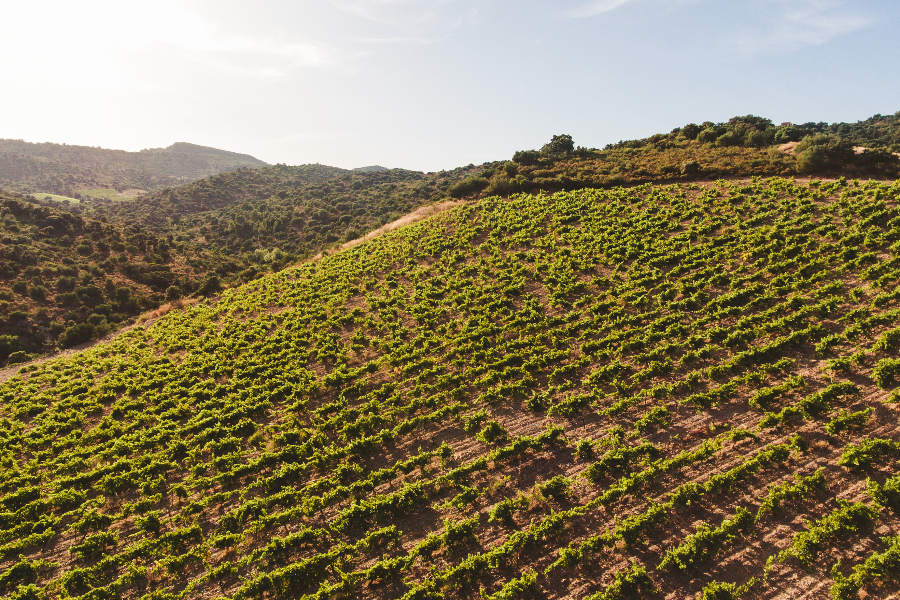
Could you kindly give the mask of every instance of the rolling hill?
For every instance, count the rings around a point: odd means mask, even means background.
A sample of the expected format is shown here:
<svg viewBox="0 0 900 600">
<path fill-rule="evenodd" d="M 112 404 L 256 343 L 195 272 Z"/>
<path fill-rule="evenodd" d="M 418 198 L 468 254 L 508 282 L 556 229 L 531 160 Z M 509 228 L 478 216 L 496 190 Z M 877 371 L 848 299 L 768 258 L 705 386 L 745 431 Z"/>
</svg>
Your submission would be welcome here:
<svg viewBox="0 0 900 600">
<path fill-rule="evenodd" d="M 451 198 L 477 198 L 486 196 L 637 185 L 653 182 L 685 182 L 765 176 L 900 178 L 900 160 L 893 152 L 900 116 L 879 116 L 854 124 L 807 123 L 774 125 L 770 120 L 750 115 L 719 123 L 690 124 L 640 140 L 623 141 L 598 150 L 575 146 L 570 136 L 556 136 L 540 150 L 517 151 L 512 159 L 432 173 L 374 167 L 349 170 L 320 165 L 243 167 L 140 196 L 136 201 L 120 197 L 114 189 L 95 189 L 79 203 L 36 195 L 35 200 L 55 211 L 69 212 L 69 219 L 107 223 L 91 233 L 100 251 L 89 260 L 73 255 L 78 242 L 68 250 L 67 260 L 81 259 L 82 272 L 112 263 L 104 248 L 118 246 L 124 237 L 105 241 L 103 232 L 136 228 L 181 256 L 178 269 L 162 277 L 173 266 L 126 252 L 112 258 L 134 266 L 115 268 L 132 274 L 110 285 L 128 287 L 146 311 L 155 309 L 166 300 L 166 290 L 173 285 L 183 294 L 194 294 L 209 282 L 236 285 L 310 257 L 359 237 L 418 208 Z M 58 250 L 48 253 L 42 238 L 18 235 L 10 248 L 0 248 L 5 260 L 0 286 L 14 312 L 27 311 L 28 319 L 16 322 L 3 321 L 3 335 L 12 336 L 0 352 L 0 361 L 9 354 L 17 361 L 68 344 L 64 330 L 104 317 L 82 304 L 78 310 L 56 303 L 57 293 L 37 301 L 26 292 L 15 296 L 11 286 L 47 285 L 32 282 L 45 267 L 54 281 L 57 277 Z M 123 165 L 153 159 L 170 171 L 186 173 L 199 166 L 255 163 L 252 157 L 183 143 L 139 153 L 17 142 L 9 147 L 27 150 L 41 160 L 72 161 L 69 167 L 83 169 L 95 163 Z M 130 322 L 135 316 L 113 310 L 106 322 L 112 329 Z M 39 265 L 25 261 L 28 256 L 44 256 Z M 69 177 L 48 167 L 58 181 Z M 103 327 L 95 328 L 95 338 L 107 330 Z M 98 306 L 116 305 L 104 300 Z"/>
<path fill-rule="evenodd" d="M 168 300 L 174 301 L 206 288 L 208 292 L 217 290 L 216 280 L 209 280 L 238 268 L 236 264 L 203 248 L 159 236 L 137 225 L 114 224 L 70 213 L 54 203 L 41 203 L 31 198 L 0 192 L 0 361 L 20 362 L 32 356 L 80 344 L 104 335 Z"/>
<path fill-rule="evenodd" d="M 176 143 L 168 147 L 132 152 L 91 147 L 48 143 L 31 143 L 20 140 L 0 139 L 0 188 L 23 193 L 51 193 L 78 199 L 103 194 L 102 190 L 124 191 L 133 190 L 129 195 L 181 184 L 222 172 L 265 166 L 264 162 L 251 156 L 187 143 Z"/>
<path fill-rule="evenodd" d="M 0 386 L 0 592 L 12 598 L 591 598 L 745 598 L 890 596 L 897 593 L 900 556 L 900 429 L 897 425 L 900 377 L 900 186 L 897 182 L 749 178 L 745 180 L 619 187 L 483 198 L 319 260 L 272 273 L 72 356 L 26 367 Z"/>
</svg>

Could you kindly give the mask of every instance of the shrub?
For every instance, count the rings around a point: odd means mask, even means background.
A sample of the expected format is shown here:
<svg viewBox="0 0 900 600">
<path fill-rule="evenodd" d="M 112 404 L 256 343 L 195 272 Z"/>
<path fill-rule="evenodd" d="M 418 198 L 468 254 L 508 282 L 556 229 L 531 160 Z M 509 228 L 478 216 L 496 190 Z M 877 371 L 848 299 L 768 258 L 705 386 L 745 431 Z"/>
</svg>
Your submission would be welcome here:
<svg viewBox="0 0 900 600">
<path fill-rule="evenodd" d="M 515 191 L 517 186 L 514 180 L 510 180 L 508 177 L 500 175 L 501 176 L 496 176 L 491 179 L 485 191 L 489 195 L 507 195 Z"/>
<path fill-rule="evenodd" d="M 559 501 L 563 500 L 567 494 L 572 480 L 562 476 L 556 476 L 543 484 L 538 484 L 537 488 L 543 496 Z"/>
<path fill-rule="evenodd" d="M 696 138 L 698 142 L 703 143 L 712 143 L 716 141 L 719 135 L 716 129 L 711 127 L 705 129 L 700 132 Z"/>
<path fill-rule="evenodd" d="M 199 294 L 203 296 L 207 296 L 215 294 L 221 291 L 222 289 L 221 283 L 217 275 L 212 275 L 203 283 L 198 291 Z"/>
<path fill-rule="evenodd" d="M 554 135 L 549 143 L 542 147 L 542 151 L 552 154 L 564 154 L 573 152 L 575 148 L 572 136 L 565 134 L 561 134 L 559 135 Z"/>
<path fill-rule="evenodd" d="M 693 160 L 682 163 L 681 168 L 681 174 L 687 176 L 695 176 L 700 173 L 701 168 L 698 162 Z"/>
<path fill-rule="evenodd" d="M 887 480 L 883 486 L 881 486 L 871 479 L 867 480 L 867 490 L 869 494 L 877 504 L 890 509 L 900 516 L 900 474 Z"/>
<path fill-rule="evenodd" d="M 896 450 L 900 449 L 900 443 L 891 440 L 878 438 L 865 438 L 857 444 L 851 444 L 846 447 L 839 461 L 839 465 L 851 467 L 866 467 L 883 456 Z"/>
<path fill-rule="evenodd" d="M 582 439 L 577 443 L 576 448 L 576 457 L 581 460 L 587 460 L 593 458 L 594 454 L 594 447 L 592 441 L 588 439 Z"/>
<path fill-rule="evenodd" d="M 810 173 L 836 168 L 853 161 L 855 155 L 852 144 L 836 137 L 825 134 L 805 137 L 796 147 L 798 169 L 803 172 Z"/>
<path fill-rule="evenodd" d="M 720 136 L 716 140 L 716 145 L 722 147 L 727 147 L 741 145 L 741 141 L 740 137 L 733 132 L 729 131 Z"/>
<path fill-rule="evenodd" d="M 604 590 L 590 596 L 587 600 L 623 600 L 627 598 L 636 598 L 656 593 L 655 585 L 643 566 L 632 564 L 631 568 L 616 573 L 613 583 Z"/>
<path fill-rule="evenodd" d="M 540 153 L 533 150 L 526 150 L 522 151 L 516 151 L 513 156 L 512 160 L 516 163 L 527 166 L 536 164 L 540 158 Z"/>
<path fill-rule="evenodd" d="M 826 432 L 831 435 L 835 435 L 847 429 L 862 427 L 869 419 L 872 409 L 868 408 L 861 411 L 851 413 L 843 408 L 837 416 L 825 425 Z"/>
<path fill-rule="evenodd" d="M 20 350 L 20 342 L 18 337 L 10 335 L 0 335 L 0 360 L 4 360 L 13 353 Z"/>
<path fill-rule="evenodd" d="M 56 298 L 58 304 L 62 306 L 75 306 L 80 303 L 78 295 L 74 292 L 63 292 L 58 294 Z"/>
<path fill-rule="evenodd" d="M 17 351 L 10 354 L 7 362 L 9 365 L 18 364 L 24 362 L 30 358 L 30 357 L 26 352 L 22 351 Z"/>
<path fill-rule="evenodd" d="M 488 180 L 482 177 L 473 176 L 465 179 L 452 186 L 448 190 L 448 194 L 452 197 L 458 198 L 473 195 L 485 189 L 489 184 Z"/>
<path fill-rule="evenodd" d="M 182 290 L 178 287 L 173 285 L 166 289 L 166 301 L 172 301 L 180 299 L 182 295 Z"/>
<path fill-rule="evenodd" d="M 506 431 L 501 425 L 495 421 L 488 421 L 483 428 L 476 436 L 476 438 L 484 443 L 493 443 L 506 438 L 508 433 Z"/>
<path fill-rule="evenodd" d="M 28 286 L 26 281 L 18 280 L 12 283 L 12 290 L 16 293 L 21 295 L 25 295 L 28 290 Z"/>
<path fill-rule="evenodd" d="M 792 126 L 780 127 L 776 132 L 774 139 L 775 143 L 780 144 L 790 142 L 800 141 L 807 132 L 803 129 Z"/>
<path fill-rule="evenodd" d="M 700 126 L 694 123 L 690 123 L 681 128 L 681 133 L 686 139 L 691 140 L 696 139 L 699 134 L 702 130 Z"/>
<path fill-rule="evenodd" d="M 877 342 L 873 347 L 873 350 L 882 350 L 888 352 L 892 352 L 900 350 L 900 328 L 895 328 L 884 333 L 880 336 Z"/>
<path fill-rule="evenodd" d="M 95 336 L 96 330 L 95 326 L 90 323 L 78 323 L 67 329 L 62 335 L 59 340 L 59 344 L 63 349 L 68 348 L 88 342 Z"/>
<path fill-rule="evenodd" d="M 880 360 L 872 371 L 872 375 L 875 380 L 877 385 L 884 390 L 897 384 L 898 375 L 900 375 L 900 360 L 887 358 Z"/>
<path fill-rule="evenodd" d="M 758 147 L 762 147 L 768 144 L 769 139 L 766 133 L 762 131 L 753 131 L 748 134 L 745 141 L 745 146 Z"/>
<path fill-rule="evenodd" d="M 106 532 L 101 532 L 87 536 L 81 543 L 72 546 L 69 550 L 71 554 L 75 554 L 82 560 L 95 559 L 105 554 L 108 548 L 114 547 L 118 542 L 118 537 L 112 533 Z"/>
<path fill-rule="evenodd" d="M 42 285 L 36 285 L 31 287 L 28 292 L 30 297 L 36 300 L 41 301 L 46 299 L 47 293 L 47 288 Z"/>
</svg>

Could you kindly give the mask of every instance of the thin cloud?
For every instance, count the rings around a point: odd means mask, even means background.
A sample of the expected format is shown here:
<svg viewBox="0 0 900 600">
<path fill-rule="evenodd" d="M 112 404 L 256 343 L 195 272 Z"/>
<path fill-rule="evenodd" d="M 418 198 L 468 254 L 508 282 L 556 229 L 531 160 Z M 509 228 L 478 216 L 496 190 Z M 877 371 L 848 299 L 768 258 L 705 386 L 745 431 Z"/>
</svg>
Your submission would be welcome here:
<svg viewBox="0 0 900 600">
<path fill-rule="evenodd" d="M 425 37 L 406 37 L 402 36 L 384 37 L 369 37 L 352 39 L 349 41 L 366 44 L 395 44 L 418 45 L 426 45 L 442 41 L 448 39 L 452 34 L 447 34 L 441 36 L 429 38 Z"/>
<path fill-rule="evenodd" d="M 751 55 L 791 51 L 807 46 L 816 46 L 824 44 L 837 37 L 855 32 L 865 28 L 872 24 L 872 19 L 864 14 L 843 8 L 843 3 L 818 0 L 776 0 L 765 3 L 770 7 L 778 7 L 782 10 L 773 10 L 763 29 L 743 32 L 733 38 L 740 53 Z"/>
<path fill-rule="evenodd" d="M 137 30 L 126 29 L 118 41 L 137 50 L 153 46 L 157 48 L 164 45 L 187 61 L 225 74 L 264 79 L 271 79 L 286 76 L 291 70 L 302 67 L 324 67 L 334 62 L 333 53 L 321 46 L 310 42 L 281 42 L 271 39 L 234 35 L 224 31 L 213 22 L 171 3 L 162 3 L 152 16 L 148 16 Z"/>
<path fill-rule="evenodd" d="M 577 7 L 562 13 L 565 18 L 586 18 L 591 17 L 614 10 L 619 7 L 631 1 L 632 0 L 596 0 L 592 2 L 584 3 Z"/>
<path fill-rule="evenodd" d="M 456 30 L 477 18 L 478 10 L 473 0 L 330 0 L 334 7 L 346 13 L 397 32 L 401 35 L 376 35 L 354 40 L 375 43 L 411 43 L 424 44 L 437 42 L 447 38 Z"/>
</svg>

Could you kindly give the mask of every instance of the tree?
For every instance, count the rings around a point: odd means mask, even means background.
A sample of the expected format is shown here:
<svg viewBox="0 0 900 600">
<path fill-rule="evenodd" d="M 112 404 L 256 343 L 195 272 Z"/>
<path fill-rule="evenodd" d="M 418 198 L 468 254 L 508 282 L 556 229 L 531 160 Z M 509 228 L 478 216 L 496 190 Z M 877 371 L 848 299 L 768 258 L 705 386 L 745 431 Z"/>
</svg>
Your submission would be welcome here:
<svg viewBox="0 0 900 600">
<path fill-rule="evenodd" d="M 203 296 L 209 296 L 220 292 L 222 289 L 221 283 L 218 276 L 214 275 L 209 276 L 197 292 Z"/>
<path fill-rule="evenodd" d="M 702 128 L 696 124 L 690 123 L 681 128 L 681 134 L 687 139 L 692 140 L 696 139 L 698 135 L 702 130 Z"/>
<path fill-rule="evenodd" d="M 550 142 L 543 147 L 542 151 L 552 154 L 567 154 L 573 152 L 575 148 L 572 136 L 565 134 L 560 134 L 552 137 Z"/>
<path fill-rule="evenodd" d="M 831 135 L 823 134 L 810 136 L 806 136 L 796 147 L 798 168 L 803 172 L 809 173 L 836 168 L 852 162 L 856 156 L 851 143 Z"/>
<path fill-rule="evenodd" d="M 95 326 L 90 323 L 78 323 L 67 329 L 59 339 L 59 346 L 65 349 L 88 342 L 93 338 L 96 332 Z"/>
<path fill-rule="evenodd" d="M 7 335 L 0 335 L 0 360 L 3 360 L 15 352 L 19 351 L 21 348 L 19 338 L 15 336 Z"/>
<path fill-rule="evenodd" d="M 481 191 L 488 186 L 488 180 L 482 177 L 471 176 L 455 184 L 448 189 L 448 194 L 453 197 L 459 198 L 472 195 Z"/>
</svg>

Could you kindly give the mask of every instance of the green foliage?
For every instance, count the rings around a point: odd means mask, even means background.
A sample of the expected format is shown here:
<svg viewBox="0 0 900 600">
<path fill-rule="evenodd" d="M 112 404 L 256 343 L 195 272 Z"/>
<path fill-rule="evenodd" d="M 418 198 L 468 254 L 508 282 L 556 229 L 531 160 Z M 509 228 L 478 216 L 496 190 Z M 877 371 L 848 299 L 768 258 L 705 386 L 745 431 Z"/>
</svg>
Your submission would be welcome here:
<svg viewBox="0 0 900 600">
<path fill-rule="evenodd" d="M 18 337 L 10 335 L 2 335 L 0 338 L 0 360 L 4 360 L 11 354 L 20 350 L 21 346 Z"/>
<path fill-rule="evenodd" d="M 533 570 L 529 569 L 520 577 L 511 580 L 503 585 L 499 591 L 493 594 L 489 595 L 482 589 L 481 596 L 484 600 L 515 600 L 519 598 L 526 597 L 525 595 L 536 587 L 537 573 Z"/>
<path fill-rule="evenodd" d="M 743 585 L 714 581 L 704 586 L 698 600 L 736 600 L 750 590 L 757 582 L 757 578 L 751 578 L 748 582 Z"/>
<path fill-rule="evenodd" d="M 662 569 L 671 566 L 683 571 L 695 568 L 704 561 L 715 556 L 720 549 L 735 538 L 739 532 L 743 532 L 753 527 L 754 519 L 753 514 L 743 508 L 738 508 L 734 516 L 725 520 L 717 527 L 712 527 L 706 523 L 702 524 L 678 546 L 668 551 L 658 568 Z"/>
<path fill-rule="evenodd" d="M 558 501 L 564 500 L 568 493 L 571 485 L 571 480 L 563 476 L 556 476 L 546 482 L 536 486 L 537 491 L 545 497 Z"/>
<path fill-rule="evenodd" d="M 858 590 L 868 583 L 879 580 L 897 580 L 897 575 L 900 571 L 900 537 L 882 538 L 888 544 L 888 548 L 882 552 L 874 552 L 861 564 L 854 566 L 853 573 L 848 577 L 843 576 L 836 568 L 832 574 L 835 581 L 831 589 L 831 593 L 833 600 L 853 600 L 859 598 Z"/>
<path fill-rule="evenodd" d="M 474 195 L 488 187 L 489 183 L 486 178 L 473 176 L 465 179 L 451 186 L 447 191 L 451 197 L 458 198 Z"/>
<path fill-rule="evenodd" d="M 877 397 L 867 375 L 875 360 L 854 359 L 855 385 L 804 367 L 802 381 L 790 371 L 814 361 L 815 346 L 828 335 L 874 340 L 897 325 L 898 305 L 889 280 L 874 284 L 892 271 L 893 183 L 746 181 L 601 189 L 470 202 L 342 251 L 234 286 L 76 354 L 25 367 L 0 384 L 0 555 L 6 566 L 63 555 L 66 560 L 0 592 L 9 596 L 36 587 L 62 597 L 202 596 L 261 597 L 471 597 L 480 589 L 528 596 L 530 583 L 561 590 L 576 568 L 599 564 L 595 580 L 609 584 L 602 597 L 648 596 L 654 584 L 625 568 L 615 579 L 599 553 L 657 563 L 710 566 L 725 550 L 761 568 L 746 514 L 702 527 L 672 545 L 672 527 L 740 505 L 748 486 L 764 490 L 756 517 L 800 507 L 813 524 L 823 520 L 824 475 L 807 473 L 806 435 L 831 421 L 862 461 L 875 460 L 852 425 Z M 95 328 L 141 294 L 114 278 L 61 262 L 50 271 L 21 261 L 21 271 L 3 279 L 48 287 L 51 302 L 61 278 Z M 837 538 L 852 555 L 866 534 L 852 520 L 823 534 L 817 557 Z M 18 328 L 40 322 L 34 299 L 3 288 L 4 315 L 25 311 Z M 689 596 L 709 581 L 657 577 L 662 595 Z M 377 179 L 352 173 L 337 193 L 352 198 Z M 889 431 L 888 410 L 870 412 L 866 431 Z M 854 477 L 829 480 L 829 497 L 852 494 Z M 893 503 L 891 479 L 871 491 L 877 502 Z M 509 178 L 505 163 L 467 172 Z M 747 138 L 760 128 L 747 119 L 729 126 Z M 783 548 L 782 530 L 768 525 L 766 538 Z M 762 415 L 747 408 L 753 397 L 776 413 Z M 579 149 L 557 163 L 587 159 L 592 153 Z M 829 344 L 836 357 L 852 344 Z M 235 282 L 227 272 L 217 273 L 225 287 Z M 533 397 L 547 412 L 527 411 Z M 761 427 L 772 414 L 779 429 Z M 515 178 L 530 168 L 517 162 Z M 819 443 L 814 458 L 828 457 Z"/>
<path fill-rule="evenodd" d="M 264 162 L 250 156 L 186 143 L 177 143 L 168 147 L 131 152 L 90 147 L 47 143 L 35 144 L 17 140 L 0 140 L 0 151 L 6 158 L 0 170 L 0 180 L 20 191 L 33 192 L 52 192 L 63 196 L 80 198 L 82 192 L 107 199 L 110 193 L 130 188 L 159 189 L 221 172 L 241 168 L 266 166 Z"/>
<path fill-rule="evenodd" d="M 879 361 L 872 371 L 872 376 L 878 386 L 884 389 L 896 386 L 900 381 L 900 359 L 894 359 L 886 358 Z"/>
<path fill-rule="evenodd" d="M 656 590 L 655 584 L 647 573 L 645 567 L 633 563 L 630 568 L 617 572 L 613 583 L 604 590 L 591 595 L 587 600 L 617 600 L 636 599 L 654 594 Z"/>
<path fill-rule="evenodd" d="M 839 465 L 850 467 L 867 467 L 873 462 L 894 451 L 900 449 L 900 442 L 879 438 L 866 438 L 856 444 L 848 444 L 845 448 L 839 461 Z"/>
<path fill-rule="evenodd" d="M 828 434 L 834 435 L 851 428 L 858 428 L 864 426 L 869 419 L 872 412 L 872 408 L 869 408 L 851 413 L 844 409 L 830 421 L 826 424 L 825 429 Z"/>
<path fill-rule="evenodd" d="M 672 415 L 666 406 L 657 406 L 650 410 L 635 423 L 635 431 L 641 436 L 648 430 L 655 427 L 668 425 L 671 421 Z"/>
<path fill-rule="evenodd" d="M 96 326 L 89 322 L 87 323 L 78 323 L 67 329 L 60 338 L 59 343 L 62 348 L 68 348 L 85 343 L 93 339 L 96 333 Z"/>
<path fill-rule="evenodd" d="M 794 482 L 789 481 L 771 486 L 768 493 L 761 503 L 755 518 L 758 522 L 766 512 L 770 512 L 776 517 L 780 515 L 785 504 L 793 504 L 809 500 L 815 495 L 825 490 L 826 486 L 824 475 L 824 469 L 820 468 L 811 475 L 804 477 L 794 474 Z"/>
<path fill-rule="evenodd" d="M 572 136 L 565 134 L 560 134 L 552 137 L 550 142 L 543 147 L 541 151 L 551 154 L 565 154 L 573 152 L 575 148 Z"/>
<path fill-rule="evenodd" d="M 896 514 L 900 515 L 900 475 L 895 475 L 887 480 L 883 486 L 872 480 L 867 480 L 867 491 L 876 503 L 883 507 L 890 509 Z"/>
<path fill-rule="evenodd" d="M 495 421 L 488 421 L 480 431 L 476 434 L 476 438 L 486 444 L 495 443 L 504 440 L 507 436 L 507 432 L 500 424 Z"/>
<path fill-rule="evenodd" d="M 838 169 L 851 162 L 855 156 L 852 143 L 842 140 L 838 137 L 826 134 L 818 134 L 805 137 L 795 148 L 799 171 L 806 173 L 814 173 Z"/>
<path fill-rule="evenodd" d="M 808 570 L 814 564 L 824 547 L 840 536 L 848 535 L 870 526 L 877 515 L 877 511 L 861 503 L 849 503 L 839 500 L 840 506 L 829 514 L 814 523 L 810 524 L 807 530 L 799 533 L 794 536 L 790 547 L 778 554 L 777 559 L 781 563 L 789 557 L 796 557 Z"/>
<path fill-rule="evenodd" d="M 874 351 L 895 352 L 900 350 L 900 327 L 884 332 L 878 339 L 876 343 L 872 348 Z"/>
</svg>

